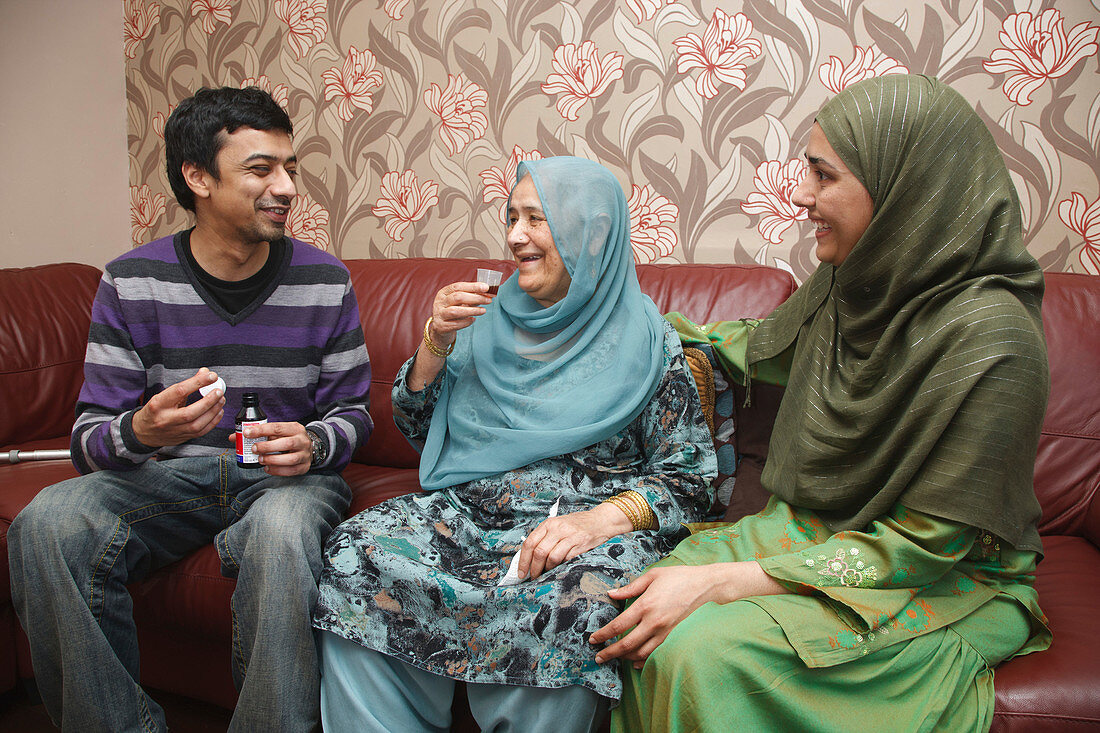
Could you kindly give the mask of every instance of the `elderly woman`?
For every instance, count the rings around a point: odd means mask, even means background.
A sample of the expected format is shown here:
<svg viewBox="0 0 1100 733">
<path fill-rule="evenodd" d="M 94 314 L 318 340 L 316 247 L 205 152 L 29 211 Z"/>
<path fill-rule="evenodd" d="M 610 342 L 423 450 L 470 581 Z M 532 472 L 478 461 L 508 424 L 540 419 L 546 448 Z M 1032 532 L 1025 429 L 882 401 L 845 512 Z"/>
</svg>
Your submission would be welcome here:
<svg viewBox="0 0 1100 733">
<path fill-rule="evenodd" d="M 793 197 L 815 226 L 820 267 L 797 292 L 754 331 L 747 350 L 749 366 L 794 349 L 789 381 L 777 417 L 762 483 L 774 495 L 761 513 L 692 535 L 655 567 L 611 596 L 636 601 L 590 639 L 597 646 L 621 634 L 597 659 L 631 659 L 613 726 L 617 730 L 850 730 L 862 721 L 904 731 L 989 729 L 993 713 L 993 667 L 1004 659 L 1048 647 L 1050 639 L 1031 580 L 1041 550 L 1032 475 L 1049 382 L 1040 311 L 1043 282 L 1040 269 L 1022 245 L 1020 207 L 1006 168 L 987 128 L 959 94 L 927 76 L 892 75 L 855 84 L 831 99 L 818 115 L 806 148 L 807 173 Z"/>
<path fill-rule="evenodd" d="M 421 345 L 396 378 L 393 401 L 397 424 L 422 454 L 419 474 L 424 493 L 398 497 L 351 518 L 335 530 L 328 542 L 315 621 L 323 657 L 322 712 L 325 731 L 447 730 L 456 680 L 465 680 L 472 714 L 485 730 L 588 731 L 622 692 L 617 665 L 598 665 L 586 638 L 619 612 L 606 591 L 636 576 L 683 538 L 681 523 L 699 519 L 709 505 L 716 464 L 711 440 L 678 338 L 639 287 L 633 265 L 626 200 L 613 174 L 595 163 L 571 157 L 522 163 L 508 205 L 507 243 L 518 268 L 491 299 L 484 283 L 456 282 L 437 293 Z"/>
</svg>

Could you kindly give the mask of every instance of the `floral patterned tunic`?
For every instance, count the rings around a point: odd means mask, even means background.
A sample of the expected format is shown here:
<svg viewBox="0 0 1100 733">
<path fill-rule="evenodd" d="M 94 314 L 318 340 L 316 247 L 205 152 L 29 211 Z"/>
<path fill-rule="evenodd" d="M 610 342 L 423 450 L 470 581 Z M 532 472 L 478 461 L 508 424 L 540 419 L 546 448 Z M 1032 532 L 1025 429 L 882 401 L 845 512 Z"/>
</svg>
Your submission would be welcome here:
<svg viewBox="0 0 1100 733">
<path fill-rule="evenodd" d="M 665 341 L 665 373 L 654 396 L 642 414 L 621 432 L 585 449 L 437 491 L 399 496 L 348 519 L 331 534 L 326 547 L 315 626 L 439 675 L 479 683 L 499 683 L 554 688 L 580 684 L 608 698 L 619 699 L 622 687 L 616 664 L 596 665 L 588 636 L 620 612 L 606 590 L 623 585 L 669 551 L 687 533 L 682 524 L 700 519 L 712 501 L 711 482 L 716 474 L 715 455 L 694 384 L 675 333 L 668 328 Z M 556 501 L 559 515 L 585 510 L 629 488 L 644 495 L 656 515 L 661 529 L 622 534 L 528 582 L 502 587 L 497 585 L 527 534 L 546 518 Z M 421 392 L 410 391 L 405 380 L 411 359 L 398 374 L 393 393 L 395 421 L 414 446 L 422 447 L 446 370 Z"/>
</svg>

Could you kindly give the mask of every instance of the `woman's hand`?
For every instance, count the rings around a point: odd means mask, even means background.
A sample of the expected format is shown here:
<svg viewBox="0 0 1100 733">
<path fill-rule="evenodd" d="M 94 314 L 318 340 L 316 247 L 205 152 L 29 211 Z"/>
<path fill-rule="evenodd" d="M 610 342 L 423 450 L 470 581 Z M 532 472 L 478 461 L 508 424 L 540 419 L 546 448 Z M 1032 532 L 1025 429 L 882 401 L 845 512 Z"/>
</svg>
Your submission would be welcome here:
<svg viewBox="0 0 1100 733">
<path fill-rule="evenodd" d="M 472 325 L 476 316 L 484 314 L 486 310 L 483 306 L 488 305 L 493 300 L 488 294 L 489 285 L 478 282 L 458 282 L 446 286 L 437 293 L 433 302 L 432 315 L 432 322 L 429 332 L 434 344 L 441 349 L 447 349 L 454 342 L 457 331 Z"/>
<path fill-rule="evenodd" d="M 756 561 L 744 561 L 693 566 L 673 566 L 652 568 L 626 586 L 609 591 L 609 595 L 616 600 L 638 598 L 629 607 L 610 622 L 590 636 L 589 643 L 596 645 L 618 636 L 623 636 L 617 642 L 598 652 L 595 660 L 601 664 L 617 657 L 633 661 L 635 668 L 641 668 L 645 660 L 680 622 L 706 602 L 726 603 L 750 596 L 782 594 L 790 591 L 765 573 Z"/>
<path fill-rule="evenodd" d="M 431 322 L 428 328 L 428 336 L 438 350 L 447 351 L 453 345 L 458 331 L 472 324 L 476 316 L 486 313 L 485 306 L 493 300 L 488 294 L 489 285 L 478 282 L 458 282 L 446 286 L 437 293 L 433 301 Z M 432 382 L 445 363 L 445 358 L 432 353 L 421 340 L 414 363 L 407 378 L 410 389 L 418 392 Z"/>
<path fill-rule="evenodd" d="M 519 578 L 532 578 L 598 546 L 612 537 L 633 530 L 631 522 L 621 510 L 610 504 L 600 504 L 592 509 L 550 518 L 544 521 L 530 533 L 522 545 L 518 567 Z"/>
</svg>

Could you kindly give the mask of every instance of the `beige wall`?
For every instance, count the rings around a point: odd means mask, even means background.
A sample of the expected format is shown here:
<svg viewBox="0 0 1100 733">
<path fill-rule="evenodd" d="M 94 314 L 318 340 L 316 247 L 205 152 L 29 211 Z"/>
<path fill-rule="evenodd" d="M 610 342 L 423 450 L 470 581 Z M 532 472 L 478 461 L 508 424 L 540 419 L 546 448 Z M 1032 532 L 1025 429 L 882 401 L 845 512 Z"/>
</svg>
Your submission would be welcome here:
<svg viewBox="0 0 1100 733">
<path fill-rule="evenodd" d="M 0 259 L 1 267 L 16 267 L 74 260 L 99 266 L 130 247 L 129 203 L 122 14 L 121 0 L 0 0 Z"/>
</svg>

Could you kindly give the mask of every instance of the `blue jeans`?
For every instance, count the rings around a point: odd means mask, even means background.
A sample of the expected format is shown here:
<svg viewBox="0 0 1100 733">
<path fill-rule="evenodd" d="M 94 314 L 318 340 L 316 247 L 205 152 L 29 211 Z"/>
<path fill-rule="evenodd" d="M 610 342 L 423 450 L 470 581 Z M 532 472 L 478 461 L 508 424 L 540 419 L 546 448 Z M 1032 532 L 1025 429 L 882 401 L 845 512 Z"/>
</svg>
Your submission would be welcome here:
<svg viewBox="0 0 1100 733">
<path fill-rule="evenodd" d="M 306 731 L 318 726 L 319 669 L 310 620 L 316 598 L 323 540 L 341 519 L 350 502 L 350 491 L 340 475 L 322 472 L 293 477 L 273 477 L 257 469 L 241 469 L 228 454 L 148 462 L 136 471 L 100 471 L 47 487 L 16 517 L 8 532 L 13 601 L 29 640 L 38 687 L 50 717 L 66 731 L 165 731 L 164 711 L 139 687 L 139 659 L 131 599 L 125 586 L 213 541 L 221 558 L 223 575 L 238 579 L 231 603 L 233 636 L 232 673 L 240 694 L 230 731 Z"/>
</svg>

